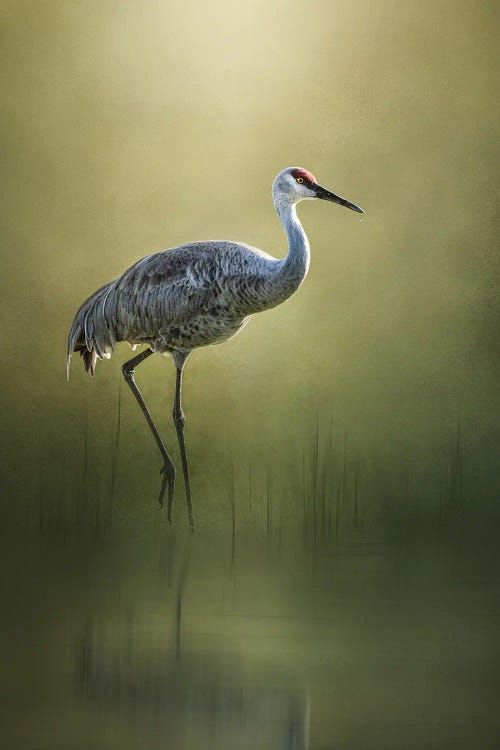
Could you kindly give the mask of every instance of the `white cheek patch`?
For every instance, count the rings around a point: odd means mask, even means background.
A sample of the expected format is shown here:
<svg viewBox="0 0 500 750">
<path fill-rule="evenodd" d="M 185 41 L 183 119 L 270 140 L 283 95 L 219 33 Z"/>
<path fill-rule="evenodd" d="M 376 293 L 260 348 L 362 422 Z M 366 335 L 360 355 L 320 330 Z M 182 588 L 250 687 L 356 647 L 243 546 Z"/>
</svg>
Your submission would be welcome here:
<svg viewBox="0 0 500 750">
<path fill-rule="evenodd" d="M 315 199 L 316 195 L 315 191 L 309 188 L 305 185 L 300 185 L 300 189 L 299 192 L 302 198 L 305 199 Z"/>
</svg>

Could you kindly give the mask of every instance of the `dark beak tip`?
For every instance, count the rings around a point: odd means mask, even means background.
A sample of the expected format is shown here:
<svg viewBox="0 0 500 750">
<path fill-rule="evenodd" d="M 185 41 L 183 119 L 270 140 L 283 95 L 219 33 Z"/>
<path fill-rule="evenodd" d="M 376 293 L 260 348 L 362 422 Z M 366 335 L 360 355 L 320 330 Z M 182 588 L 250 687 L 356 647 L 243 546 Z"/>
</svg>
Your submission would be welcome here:
<svg viewBox="0 0 500 750">
<path fill-rule="evenodd" d="M 314 187 L 316 191 L 316 197 L 325 200 L 336 203 L 352 210 L 361 214 L 365 213 L 363 209 L 338 195 L 324 188 L 320 184 L 315 184 Z"/>
</svg>

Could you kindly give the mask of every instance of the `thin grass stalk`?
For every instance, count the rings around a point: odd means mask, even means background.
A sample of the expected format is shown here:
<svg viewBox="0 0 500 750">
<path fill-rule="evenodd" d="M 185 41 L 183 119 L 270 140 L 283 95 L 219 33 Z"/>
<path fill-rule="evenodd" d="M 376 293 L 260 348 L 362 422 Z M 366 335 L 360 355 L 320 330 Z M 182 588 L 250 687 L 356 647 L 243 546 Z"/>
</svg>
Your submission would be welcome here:
<svg viewBox="0 0 500 750">
<path fill-rule="evenodd" d="M 443 491 L 441 487 L 439 491 L 438 502 L 438 528 L 441 530 L 444 524 L 444 504 Z"/>
<path fill-rule="evenodd" d="M 85 403 L 84 441 L 83 471 L 82 506 L 82 513 L 86 524 L 87 519 L 89 495 L 89 462 L 88 458 L 89 454 L 89 432 L 88 428 L 89 420 L 89 413 L 88 398 L 86 398 Z M 79 518 L 77 524 L 79 527 L 81 518 Z"/>
<path fill-rule="evenodd" d="M 340 526 L 340 521 L 341 499 L 341 480 L 339 479 L 337 483 L 337 489 L 335 497 L 335 538 L 337 542 L 339 538 Z"/>
<path fill-rule="evenodd" d="M 283 522 L 282 505 L 282 501 L 279 506 L 278 523 L 277 529 L 278 545 L 278 559 L 281 555 L 282 539 L 282 528 Z"/>
<path fill-rule="evenodd" d="M 353 499 L 353 514 L 354 526 L 355 530 L 358 530 L 359 521 L 359 517 L 358 500 L 358 461 L 356 458 L 354 469 Z"/>
<path fill-rule="evenodd" d="M 327 497 L 328 529 L 329 535 L 332 527 L 332 498 L 334 493 L 333 486 L 335 473 L 333 469 L 333 464 L 334 460 L 333 453 L 333 418 L 331 417 L 330 419 L 324 459 L 325 464 L 324 468 L 325 474 L 325 481 Z"/>
<path fill-rule="evenodd" d="M 252 522 L 252 504 L 253 500 L 252 471 L 252 458 L 250 453 L 248 461 L 248 525 L 250 529 Z"/>
<path fill-rule="evenodd" d="M 347 487 L 347 445 L 348 435 L 347 430 L 344 435 L 343 458 L 342 483 L 342 489 L 340 502 L 341 506 L 340 510 L 342 511 L 345 506 Z"/>
<path fill-rule="evenodd" d="M 94 496 L 95 500 L 94 513 L 94 527 L 95 535 L 99 537 L 100 530 L 101 518 L 100 499 L 101 491 L 100 485 L 100 481 L 99 477 L 95 477 L 98 481 L 95 482 Z"/>
<path fill-rule="evenodd" d="M 235 556 L 235 545 L 236 523 L 236 498 L 235 487 L 234 464 L 234 460 L 231 453 L 230 460 L 230 491 L 231 513 L 231 570 L 233 569 Z"/>
<path fill-rule="evenodd" d="M 323 539 L 325 537 L 326 527 L 326 478 L 325 476 L 326 468 L 324 463 L 321 473 L 321 490 L 320 488 L 321 496 L 321 535 Z"/>
<path fill-rule="evenodd" d="M 330 421 L 330 426 L 323 455 L 323 463 L 321 475 L 322 479 L 322 534 L 324 539 L 327 534 L 327 528 L 331 530 L 331 487 L 332 473 L 331 469 L 332 457 L 332 430 Z"/>
<path fill-rule="evenodd" d="M 312 515 L 313 545 L 316 546 L 317 532 L 317 510 L 318 500 L 319 478 L 319 412 L 318 405 L 316 402 L 316 411 L 315 428 L 313 442 L 312 469 L 312 478 L 311 497 L 313 514 Z"/>
<path fill-rule="evenodd" d="M 455 470 L 456 476 L 457 498 L 460 503 L 462 499 L 463 482 L 462 463 L 462 449 L 461 426 L 461 418 L 459 414 L 458 418 L 455 451 Z"/>
<path fill-rule="evenodd" d="M 121 428 L 122 400 L 122 378 L 119 379 L 118 396 L 118 405 L 116 426 L 114 444 L 113 443 L 112 461 L 111 482 L 109 520 L 110 524 L 112 524 L 114 511 L 116 487 L 117 485 L 117 478 L 119 459 L 119 448 Z"/>
<path fill-rule="evenodd" d="M 306 454 L 304 448 L 302 451 L 302 493 L 303 515 L 303 537 L 304 543 L 306 543 L 308 531 L 307 504 L 307 496 L 306 473 Z"/>
<path fill-rule="evenodd" d="M 271 477 L 269 468 L 267 469 L 266 484 L 266 525 L 267 535 L 269 536 L 271 532 L 272 521 L 271 520 Z"/>
<path fill-rule="evenodd" d="M 42 438 L 43 433 L 42 428 L 43 423 L 42 416 L 42 392 L 40 387 L 39 393 L 37 414 L 38 428 L 38 434 L 39 438 L 37 455 L 38 463 L 37 471 L 38 479 L 38 495 L 39 517 L 39 533 L 42 534 L 44 527 L 44 502 L 43 479 L 43 474 L 42 469 L 43 463 L 43 454 L 45 442 Z"/>
<path fill-rule="evenodd" d="M 365 524 L 364 515 L 364 502 L 361 495 L 360 494 L 358 505 L 359 503 L 359 529 L 361 537 L 362 541 L 364 537 L 364 528 Z"/>
</svg>

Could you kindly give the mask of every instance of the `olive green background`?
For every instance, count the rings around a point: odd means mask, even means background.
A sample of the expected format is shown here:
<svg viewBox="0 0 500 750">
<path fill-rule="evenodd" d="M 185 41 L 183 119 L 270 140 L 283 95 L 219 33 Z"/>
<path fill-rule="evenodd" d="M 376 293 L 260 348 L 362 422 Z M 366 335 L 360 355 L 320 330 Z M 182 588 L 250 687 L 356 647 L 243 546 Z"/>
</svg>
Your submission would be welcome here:
<svg viewBox="0 0 500 750">
<path fill-rule="evenodd" d="M 2 98 L 1 391 L 0 636 L 2 743 L 14 750 L 254 750 L 401 750 L 496 749 L 498 744 L 499 499 L 500 495 L 498 73 L 499 5 L 482 0 L 202 1 L 136 0 L 4 0 L 0 5 Z M 132 355 L 125 344 L 88 379 L 76 355 L 66 383 L 65 342 L 73 315 L 83 299 L 145 254 L 197 239 L 242 240 L 282 258 L 287 244 L 269 192 L 275 173 L 290 164 L 305 167 L 325 186 L 365 208 L 364 217 L 318 200 L 298 207 L 313 250 L 310 274 L 291 301 L 258 316 L 230 343 L 195 351 L 187 363 L 183 394 L 197 531 L 188 533 L 182 482 L 178 482 L 172 529 L 156 505 L 162 460 L 121 374 L 120 364 Z M 180 464 L 171 414 L 175 375 L 171 360 L 153 356 L 137 370 L 137 378 L 178 468 Z"/>
<path fill-rule="evenodd" d="M 285 305 L 256 317 L 239 337 L 224 345 L 194 352 L 186 369 L 184 399 L 194 492 L 200 523 L 217 523 L 227 510 L 228 464 L 233 460 L 236 492 L 246 492 L 249 460 L 257 489 L 271 472 L 274 491 L 288 496 L 318 428 L 321 453 L 342 464 L 345 435 L 349 473 L 356 462 L 365 502 L 383 514 L 383 502 L 436 506 L 451 493 L 459 417 L 462 496 L 477 508 L 494 508 L 498 496 L 499 374 L 498 320 L 498 5 L 490 2 L 224 2 L 2 2 L 3 95 L 2 384 L 2 480 L 9 511 L 27 520 L 61 500 L 73 513 L 76 488 L 108 498 L 112 481 L 120 518 L 132 514 L 138 521 L 154 507 L 161 461 L 131 394 L 123 388 L 119 446 L 116 450 L 120 363 L 129 356 L 125 344 L 110 362 L 99 362 L 94 382 L 85 377 L 77 357 L 73 357 L 71 381 L 65 381 L 65 338 L 75 310 L 88 294 L 146 254 L 198 238 L 238 239 L 283 257 L 287 244 L 269 198 L 272 179 L 286 165 L 301 165 L 314 173 L 320 183 L 364 207 L 364 219 L 337 206 L 316 202 L 298 207 L 312 247 L 311 271 L 301 290 Z M 174 374 L 171 361 L 157 358 L 140 368 L 137 377 L 177 463 L 178 453 L 170 416 Z"/>
</svg>

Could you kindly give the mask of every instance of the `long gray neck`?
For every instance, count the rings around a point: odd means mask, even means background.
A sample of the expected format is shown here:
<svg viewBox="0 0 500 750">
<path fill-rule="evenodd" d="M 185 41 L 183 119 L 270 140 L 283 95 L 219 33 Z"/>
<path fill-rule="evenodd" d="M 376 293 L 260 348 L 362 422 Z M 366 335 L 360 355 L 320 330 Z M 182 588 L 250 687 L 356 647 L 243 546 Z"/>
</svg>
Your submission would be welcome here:
<svg viewBox="0 0 500 750">
<path fill-rule="evenodd" d="M 276 305 L 290 297 L 301 285 L 308 272 L 310 260 L 310 251 L 308 239 L 296 213 L 296 208 L 294 204 L 286 203 L 275 206 L 288 238 L 288 253 L 285 258 L 276 262 L 270 289 L 268 289 L 270 307 Z"/>
</svg>

